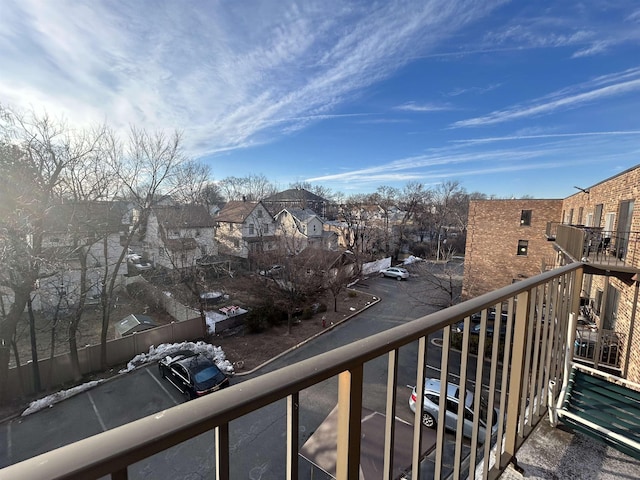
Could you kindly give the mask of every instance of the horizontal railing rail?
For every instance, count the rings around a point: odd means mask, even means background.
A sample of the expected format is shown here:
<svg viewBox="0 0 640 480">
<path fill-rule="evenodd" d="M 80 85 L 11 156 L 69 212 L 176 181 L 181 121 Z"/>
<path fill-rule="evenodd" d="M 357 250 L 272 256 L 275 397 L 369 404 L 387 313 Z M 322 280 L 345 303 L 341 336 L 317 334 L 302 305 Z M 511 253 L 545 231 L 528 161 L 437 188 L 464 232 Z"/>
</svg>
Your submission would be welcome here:
<svg viewBox="0 0 640 480">
<path fill-rule="evenodd" d="M 435 347 L 428 341 L 430 335 L 442 332 L 440 361 L 442 393 L 438 411 L 445 412 L 446 384 L 452 380 L 451 370 L 459 363 L 459 384 L 462 389 L 473 383 L 473 421 L 467 425 L 462 404 L 458 411 L 458 427 L 454 433 L 445 434 L 442 415 L 438 420 L 436 446 L 425 458 L 421 443 L 423 395 L 417 394 L 413 429 L 414 433 L 411 478 L 470 477 L 495 478 L 506 466 L 547 408 L 547 385 L 562 375 L 569 313 L 578 314 L 582 264 L 573 263 L 511 285 L 314 357 L 232 386 L 213 395 L 202 397 L 0 470 L 0 478 L 59 479 L 99 478 L 106 475 L 118 480 L 129 478 L 129 466 L 206 432 L 215 431 L 215 478 L 230 479 L 232 468 L 230 453 L 230 422 L 279 401 L 287 401 L 286 478 L 298 478 L 298 468 L 300 392 L 331 378 L 338 377 L 338 410 L 336 479 L 358 478 L 359 469 L 364 365 L 371 360 L 386 356 L 388 373 L 386 408 L 384 478 L 392 479 L 394 434 L 393 420 L 395 416 L 398 350 L 417 341 L 416 392 L 424 391 L 427 350 Z M 463 322 L 461 344 L 452 349 L 452 326 Z M 471 334 L 472 319 L 480 317 L 479 327 Z M 459 350 L 460 361 L 452 360 Z"/>
</svg>

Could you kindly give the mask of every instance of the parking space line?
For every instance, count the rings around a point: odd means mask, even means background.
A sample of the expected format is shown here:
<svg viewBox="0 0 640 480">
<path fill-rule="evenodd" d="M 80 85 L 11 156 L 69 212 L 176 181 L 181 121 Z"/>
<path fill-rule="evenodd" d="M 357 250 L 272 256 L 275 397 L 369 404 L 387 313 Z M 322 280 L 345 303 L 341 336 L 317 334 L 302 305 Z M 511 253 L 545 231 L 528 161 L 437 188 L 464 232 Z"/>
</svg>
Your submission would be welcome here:
<svg viewBox="0 0 640 480">
<path fill-rule="evenodd" d="M 106 431 L 107 429 L 100 415 L 96 405 L 93 399 L 90 391 L 87 392 L 87 394 L 90 402 L 98 420 L 103 431 Z"/>
<path fill-rule="evenodd" d="M 166 389 L 164 384 L 154 375 L 152 374 L 148 368 L 147 367 L 146 371 L 167 395 L 173 402 L 176 405 L 180 404 L 179 403 L 170 392 Z"/>
<path fill-rule="evenodd" d="M 10 460 L 12 459 L 12 433 L 11 426 L 12 428 L 12 423 L 10 420 L 7 425 L 7 459 Z"/>
</svg>

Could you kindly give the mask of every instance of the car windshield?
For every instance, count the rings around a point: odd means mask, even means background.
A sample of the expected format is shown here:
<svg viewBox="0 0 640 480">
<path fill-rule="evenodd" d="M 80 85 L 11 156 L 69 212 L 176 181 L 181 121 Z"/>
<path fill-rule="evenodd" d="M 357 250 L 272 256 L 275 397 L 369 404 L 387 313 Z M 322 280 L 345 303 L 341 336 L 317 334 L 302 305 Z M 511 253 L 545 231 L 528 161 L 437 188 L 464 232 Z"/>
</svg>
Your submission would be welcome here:
<svg viewBox="0 0 640 480">
<path fill-rule="evenodd" d="M 208 383 L 216 379 L 221 373 L 219 369 L 216 366 L 212 365 L 195 373 L 194 378 L 195 382 L 198 384 Z"/>
</svg>

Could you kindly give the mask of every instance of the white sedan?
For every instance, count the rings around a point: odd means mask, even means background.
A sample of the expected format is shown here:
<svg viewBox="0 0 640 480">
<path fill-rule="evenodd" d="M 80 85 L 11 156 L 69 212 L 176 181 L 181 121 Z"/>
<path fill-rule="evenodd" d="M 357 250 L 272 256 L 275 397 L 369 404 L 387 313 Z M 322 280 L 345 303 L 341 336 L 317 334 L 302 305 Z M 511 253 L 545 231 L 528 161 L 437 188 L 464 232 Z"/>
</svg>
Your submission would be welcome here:
<svg viewBox="0 0 640 480">
<path fill-rule="evenodd" d="M 390 277 L 395 278 L 400 281 L 400 280 L 409 278 L 409 273 L 406 269 L 399 267 L 389 267 L 380 271 L 380 275 L 383 277 Z"/>
</svg>

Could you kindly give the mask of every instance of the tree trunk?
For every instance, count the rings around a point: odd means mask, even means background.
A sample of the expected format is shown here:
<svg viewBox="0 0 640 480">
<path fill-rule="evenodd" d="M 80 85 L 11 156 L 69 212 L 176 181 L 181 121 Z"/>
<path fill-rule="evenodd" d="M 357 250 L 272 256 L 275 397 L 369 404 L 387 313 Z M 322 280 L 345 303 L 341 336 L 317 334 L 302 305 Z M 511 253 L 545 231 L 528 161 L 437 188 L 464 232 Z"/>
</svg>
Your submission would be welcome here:
<svg viewBox="0 0 640 480">
<path fill-rule="evenodd" d="M 15 293 L 14 302 L 8 314 L 0 324 L 0 403 L 6 399 L 8 391 L 8 368 L 10 356 L 10 345 L 14 338 L 17 324 L 22 316 L 31 292 L 31 288 L 25 288 L 23 283 L 23 288 L 17 289 L 13 292 Z"/>
<path fill-rule="evenodd" d="M 82 378 L 82 374 L 79 361 L 77 341 L 76 335 L 78 328 L 84 309 L 87 293 L 87 258 L 88 248 L 82 246 L 79 250 L 80 270 L 80 295 L 79 302 L 69 326 L 68 332 L 69 336 L 69 343 L 71 363 L 71 369 L 72 377 L 76 382 Z"/>
<path fill-rule="evenodd" d="M 27 303 L 29 322 L 32 363 L 33 377 L 33 387 L 35 392 L 40 392 L 42 388 L 41 384 L 37 348 L 37 341 L 35 325 L 35 317 L 32 306 L 32 300 L 30 296 Z"/>
</svg>

